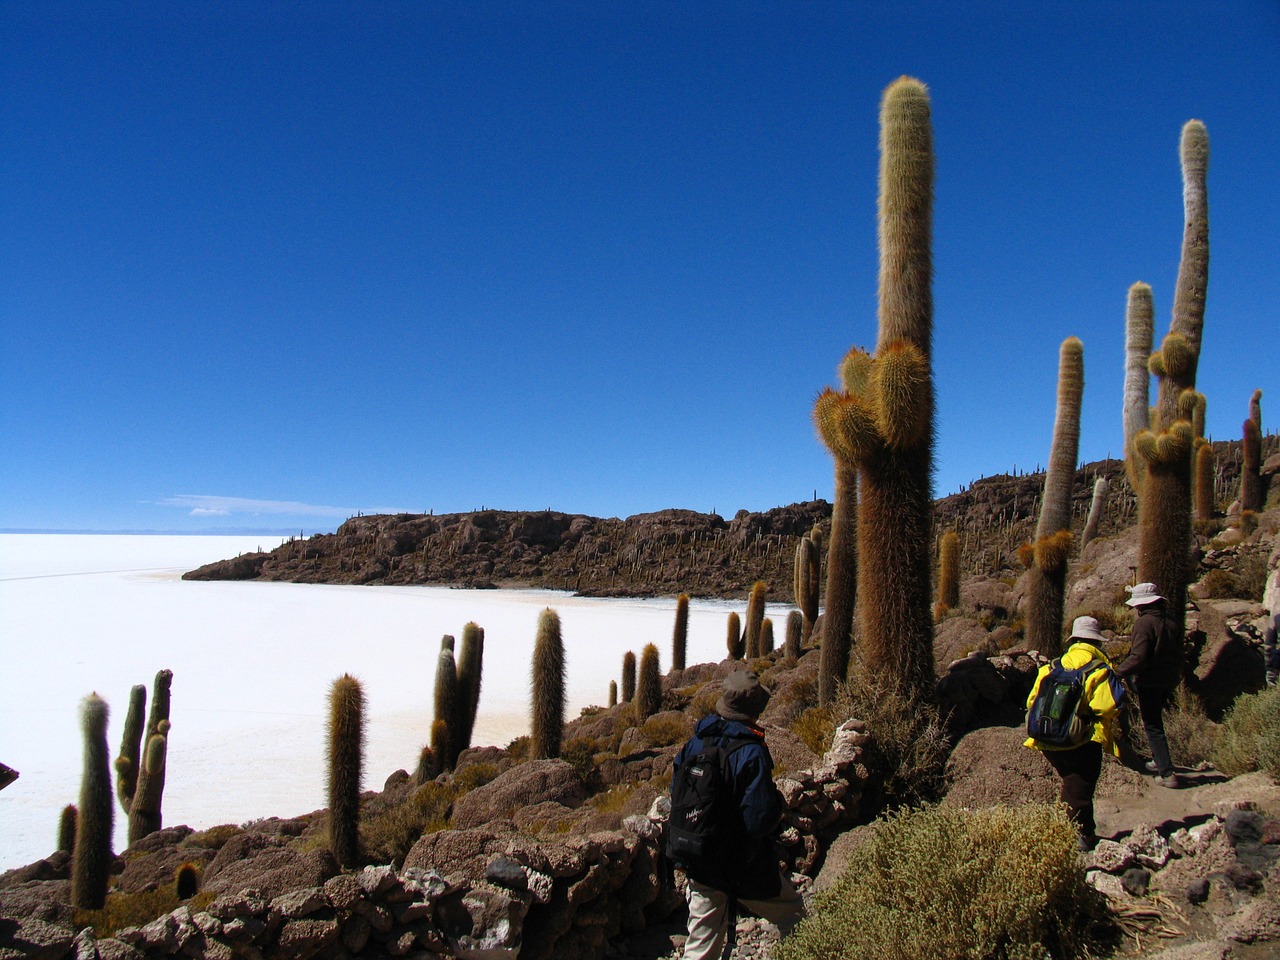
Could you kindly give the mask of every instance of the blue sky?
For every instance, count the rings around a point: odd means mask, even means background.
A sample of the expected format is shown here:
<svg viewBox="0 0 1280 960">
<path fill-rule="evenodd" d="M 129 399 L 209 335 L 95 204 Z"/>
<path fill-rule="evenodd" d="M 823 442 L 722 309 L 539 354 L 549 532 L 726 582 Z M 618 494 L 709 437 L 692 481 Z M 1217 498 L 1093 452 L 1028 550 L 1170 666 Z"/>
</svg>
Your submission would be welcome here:
<svg viewBox="0 0 1280 960">
<path fill-rule="evenodd" d="M 936 155 L 934 374 L 938 401 L 935 492 L 1048 459 L 1059 342 L 1073 334 L 1084 340 L 1086 373 L 1081 460 L 1120 453 L 1124 296 L 1136 279 L 1153 284 L 1159 334 L 1167 328 L 1183 226 L 1177 143 L 1184 120 L 1202 118 L 1210 135 L 1211 272 L 1200 378 L 1214 438 L 1238 437 L 1252 389 L 1263 388 L 1264 427 L 1280 421 L 1276 357 L 1279 299 L 1280 5 L 1272 0 L 999 3 L 631 3 L 0 4 L 0 529 L 330 529 L 355 510 L 554 509 L 617 517 L 671 506 L 733 514 L 831 494 L 831 462 L 810 427 L 811 402 L 850 345 L 875 345 L 877 111 L 882 88 L 906 72 L 931 87 Z"/>
</svg>

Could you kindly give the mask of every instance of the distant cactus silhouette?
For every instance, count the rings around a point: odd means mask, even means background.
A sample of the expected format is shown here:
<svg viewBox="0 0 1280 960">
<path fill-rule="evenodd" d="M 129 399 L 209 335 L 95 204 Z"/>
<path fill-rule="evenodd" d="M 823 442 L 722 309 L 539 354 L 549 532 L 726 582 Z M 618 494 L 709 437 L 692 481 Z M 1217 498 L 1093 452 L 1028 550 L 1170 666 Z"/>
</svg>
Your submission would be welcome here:
<svg viewBox="0 0 1280 960">
<path fill-rule="evenodd" d="M 609 684 L 608 707 L 612 708 L 618 706 L 618 686 L 616 681 L 610 680 Z"/>
<path fill-rule="evenodd" d="M 802 651 L 802 639 L 805 626 L 805 616 L 798 610 L 791 610 L 788 614 L 785 630 L 784 651 L 785 656 L 792 659 L 798 659 Z"/>
<path fill-rule="evenodd" d="M 1069 336 L 1060 346 L 1055 422 L 1034 544 L 1033 565 L 1029 568 L 1026 598 L 1026 635 L 1029 646 L 1052 658 L 1062 650 L 1062 628 L 1068 555 L 1070 544 L 1071 496 L 1078 453 L 1081 402 L 1084 383 L 1083 345 L 1079 339 Z"/>
<path fill-rule="evenodd" d="M 113 858 L 111 848 L 114 810 L 110 771 L 111 762 L 107 743 L 108 705 L 93 692 L 81 704 L 81 724 L 84 743 L 83 766 L 75 840 L 72 857 L 71 891 L 72 903 L 77 909 L 96 910 L 104 906 Z"/>
<path fill-rule="evenodd" d="M 329 810 L 329 847 L 340 866 L 349 869 L 359 862 L 359 802 L 363 769 L 365 697 L 360 682 L 349 674 L 344 674 L 333 682 L 330 692 L 330 710 L 328 732 L 328 761 L 327 794 Z"/>
<path fill-rule="evenodd" d="M 130 845 L 162 827 L 162 799 L 166 775 L 172 671 L 166 669 L 157 672 L 154 678 L 150 710 L 144 730 L 142 718 L 146 705 L 146 690 L 142 684 L 132 688 L 118 757 L 115 762 L 117 773 L 117 796 L 128 819 L 128 841 Z"/>
<path fill-rule="evenodd" d="M 760 633 L 765 614 L 767 586 L 763 581 L 756 581 L 750 590 L 745 620 L 744 637 L 746 655 L 747 659 L 753 659 L 762 655 L 760 645 Z"/>
<path fill-rule="evenodd" d="M 1080 554 L 1083 555 L 1084 550 L 1090 541 L 1096 537 L 1106 505 L 1109 488 L 1109 482 L 1104 477 L 1098 477 L 1095 481 L 1091 506 L 1081 537 L 1080 548 Z"/>
<path fill-rule="evenodd" d="M 1192 422 L 1196 404 L 1196 377 L 1202 337 L 1208 274 L 1208 215 L 1206 182 L 1209 148 L 1207 133 L 1201 121 L 1193 120 L 1183 126 L 1180 149 L 1183 176 L 1184 232 L 1171 327 L 1159 350 L 1151 354 L 1147 366 L 1158 381 L 1157 398 L 1149 429 L 1137 433 L 1132 446 L 1145 472 L 1140 481 L 1138 581 L 1154 583 L 1167 602 L 1167 611 L 1178 646 L 1182 644 L 1185 627 L 1185 604 L 1191 542 L 1193 455 L 1195 434 Z"/>
<path fill-rule="evenodd" d="M 536 759 L 556 758 L 560 755 L 565 709 L 565 654 L 558 614 L 548 607 L 542 613 L 539 620 L 533 660 L 532 679 L 532 719 L 531 746 L 532 756 Z"/>
<path fill-rule="evenodd" d="M 946 530 L 939 541 L 939 568 L 937 604 L 935 614 L 940 615 L 959 606 L 959 539 L 955 530 Z"/>
<path fill-rule="evenodd" d="M 727 635 L 726 639 L 728 658 L 732 660 L 742 660 L 744 653 L 744 646 L 742 640 L 739 616 L 736 611 L 732 611 L 728 614 L 727 623 Z"/>
<path fill-rule="evenodd" d="M 621 680 L 622 703 L 629 703 L 634 699 L 636 687 L 636 657 L 633 651 L 627 651 L 623 656 Z"/>
<path fill-rule="evenodd" d="M 443 746 L 443 752 L 437 755 L 443 771 L 452 770 L 461 751 L 458 742 L 458 719 L 463 710 L 461 703 L 462 697 L 459 690 L 457 669 L 452 647 L 442 645 L 438 658 L 434 684 L 433 703 L 433 721 L 445 724 L 446 737 Z"/>
<path fill-rule="evenodd" d="M 642 651 L 635 700 L 637 720 L 641 722 L 660 711 L 662 704 L 661 677 L 658 648 L 652 644 L 647 644 Z"/>
<path fill-rule="evenodd" d="M 761 626 L 759 644 L 758 656 L 766 656 L 773 652 L 775 644 L 773 622 L 771 618 L 765 617 L 762 622 Z"/>
<path fill-rule="evenodd" d="M 77 807 L 73 804 L 68 804 L 63 809 L 59 818 L 57 841 L 57 851 L 73 852 L 74 847 L 78 815 Z"/>
<path fill-rule="evenodd" d="M 1126 475 L 1133 490 L 1139 493 L 1145 474 L 1145 466 L 1135 459 L 1134 444 L 1139 433 L 1150 428 L 1151 414 L 1149 402 L 1150 371 L 1148 365 L 1154 337 L 1154 308 L 1151 286 L 1139 281 L 1129 288 L 1126 307 L 1126 355 L 1123 401 L 1124 459 Z"/>
<path fill-rule="evenodd" d="M 818 543 L 811 534 L 805 534 L 797 544 L 794 565 L 794 580 L 793 587 L 795 603 L 802 615 L 802 643 L 809 638 L 819 613 L 820 569 L 820 556 Z"/>
<path fill-rule="evenodd" d="M 484 630 L 472 621 L 463 627 L 460 654 L 457 662 L 458 692 L 458 711 L 455 723 L 457 730 L 457 745 L 459 753 L 471 745 L 479 704 L 483 668 Z"/>
<path fill-rule="evenodd" d="M 200 876 L 200 869 L 195 863 L 185 862 L 178 867 L 175 872 L 174 887 L 177 898 L 182 901 L 188 900 L 199 892 Z"/>
<path fill-rule="evenodd" d="M 689 595 L 681 592 L 677 599 L 673 637 L 672 670 L 684 670 L 686 666 L 686 656 L 689 614 Z"/>
</svg>

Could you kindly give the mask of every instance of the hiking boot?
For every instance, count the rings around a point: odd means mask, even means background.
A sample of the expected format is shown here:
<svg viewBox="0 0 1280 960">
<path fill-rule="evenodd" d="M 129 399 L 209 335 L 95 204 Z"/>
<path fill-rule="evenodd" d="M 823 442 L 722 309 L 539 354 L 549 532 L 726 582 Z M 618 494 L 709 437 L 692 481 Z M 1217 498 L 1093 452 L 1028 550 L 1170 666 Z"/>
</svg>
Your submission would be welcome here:
<svg viewBox="0 0 1280 960">
<path fill-rule="evenodd" d="M 1155 774 L 1159 772 L 1156 763 L 1152 760 L 1147 760 L 1143 765 L 1143 769 L 1148 773 Z"/>
<path fill-rule="evenodd" d="M 1177 773 L 1170 773 L 1170 774 L 1156 777 L 1154 782 L 1158 786 L 1170 789 L 1177 789 L 1182 786 L 1182 782 Z"/>
</svg>

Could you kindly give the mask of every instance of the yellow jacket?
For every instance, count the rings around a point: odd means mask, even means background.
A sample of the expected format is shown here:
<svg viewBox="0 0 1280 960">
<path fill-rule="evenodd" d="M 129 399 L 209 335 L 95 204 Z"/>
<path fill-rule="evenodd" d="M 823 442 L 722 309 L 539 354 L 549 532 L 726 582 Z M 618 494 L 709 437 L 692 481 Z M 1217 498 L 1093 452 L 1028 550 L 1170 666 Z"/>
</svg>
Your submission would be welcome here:
<svg viewBox="0 0 1280 960">
<path fill-rule="evenodd" d="M 1105 751 L 1118 757 L 1119 749 L 1115 742 L 1115 722 L 1124 699 L 1124 686 L 1110 668 L 1110 662 L 1103 652 L 1086 641 L 1075 640 L 1059 658 L 1065 668 L 1078 669 L 1085 666 L 1092 660 L 1100 660 L 1106 666 L 1097 668 L 1085 678 L 1085 697 L 1089 708 L 1094 717 L 1093 729 L 1090 739 L 1101 744 Z M 1027 700 L 1028 710 L 1034 701 L 1042 682 L 1052 667 L 1052 663 L 1041 666 Z M 1043 750 L 1070 749 L 1046 747 L 1029 737 L 1024 743 L 1026 747 Z"/>
</svg>

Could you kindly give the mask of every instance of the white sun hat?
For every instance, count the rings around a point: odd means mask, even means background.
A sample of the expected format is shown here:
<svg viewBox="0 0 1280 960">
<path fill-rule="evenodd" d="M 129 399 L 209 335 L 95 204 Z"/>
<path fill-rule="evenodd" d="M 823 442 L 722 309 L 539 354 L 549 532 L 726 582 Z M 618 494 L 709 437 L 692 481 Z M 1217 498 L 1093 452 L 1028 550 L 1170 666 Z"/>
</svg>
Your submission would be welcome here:
<svg viewBox="0 0 1280 960">
<path fill-rule="evenodd" d="M 1132 587 L 1125 587 L 1131 594 L 1130 598 L 1124 602 L 1132 607 L 1141 606 L 1165 599 L 1157 591 L 1156 584 L 1145 582 Z"/>
<path fill-rule="evenodd" d="M 1101 642 L 1105 642 L 1106 637 L 1102 634 L 1098 620 L 1091 616 L 1080 616 L 1074 620 L 1069 638 Z"/>
</svg>

